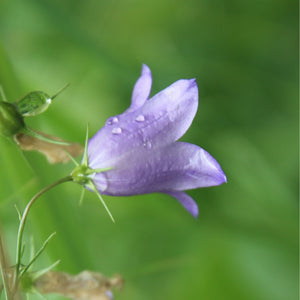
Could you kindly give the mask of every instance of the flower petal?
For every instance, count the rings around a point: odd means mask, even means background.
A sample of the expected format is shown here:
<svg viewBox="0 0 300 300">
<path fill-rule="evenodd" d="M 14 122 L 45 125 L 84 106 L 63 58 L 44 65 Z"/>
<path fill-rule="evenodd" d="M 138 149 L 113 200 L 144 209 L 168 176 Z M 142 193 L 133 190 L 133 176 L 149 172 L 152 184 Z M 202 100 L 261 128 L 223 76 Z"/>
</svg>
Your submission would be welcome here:
<svg viewBox="0 0 300 300">
<path fill-rule="evenodd" d="M 108 119 L 105 126 L 100 130 L 96 134 L 89 142 L 88 149 L 88 154 L 90 167 L 97 168 L 116 167 L 119 160 L 131 152 L 142 151 L 146 145 L 153 149 L 170 144 L 177 140 L 184 134 L 191 124 L 197 110 L 198 102 L 198 89 L 195 79 L 189 80 L 179 80 L 147 101 L 142 107 L 132 112 L 126 112 L 118 116 Z"/>
<path fill-rule="evenodd" d="M 145 103 L 148 98 L 150 94 L 152 82 L 152 77 L 151 72 L 149 68 L 146 64 L 143 64 L 142 69 L 141 75 L 137 81 L 135 85 L 133 90 L 131 102 L 131 107 L 130 105 L 129 109 L 125 111 L 127 112 L 133 111 L 139 108 Z"/>
<path fill-rule="evenodd" d="M 111 195 L 122 196 L 151 193 L 154 192 L 172 192 L 211 186 L 219 185 L 223 183 L 227 180 L 225 175 L 217 161 L 207 152 L 203 149 L 195 145 L 182 142 L 176 142 L 176 143 L 154 150 L 149 149 L 146 147 L 130 153 L 121 157 L 114 169 L 96 174 L 93 179 L 96 186 L 101 193 Z"/>
<path fill-rule="evenodd" d="M 196 218 L 198 217 L 199 211 L 198 206 L 194 199 L 187 194 L 183 192 L 169 192 L 168 194 L 172 196 L 178 200 L 189 213 L 190 213 Z"/>
</svg>

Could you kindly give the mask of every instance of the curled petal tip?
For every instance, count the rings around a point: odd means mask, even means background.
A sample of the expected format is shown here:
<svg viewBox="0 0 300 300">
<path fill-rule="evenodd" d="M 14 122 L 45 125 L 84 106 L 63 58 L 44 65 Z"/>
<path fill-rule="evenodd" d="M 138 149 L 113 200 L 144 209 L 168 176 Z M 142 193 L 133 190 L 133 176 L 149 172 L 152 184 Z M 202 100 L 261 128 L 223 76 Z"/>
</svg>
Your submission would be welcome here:
<svg viewBox="0 0 300 300">
<path fill-rule="evenodd" d="M 223 182 L 221 183 L 227 183 L 227 178 L 224 172 L 223 175 Z"/>
<path fill-rule="evenodd" d="M 227 183 L 227 178 L 225 174 L 219 165 L 219 174 L 215 176 L 217 177 L 216 179 L 217 185 L 220 185 L 224 183 Z"/>
<path fill-rule="evenodd" d="M 133 111 L 141 107 L 145 103 L 148 98 L 150 94 L 152 82 L 152 76 L 150 68 L 145 64 L 143 64 L 141 74 L 134 87 L 132 95 L 132 100 L 130 108 L 126 111 Z"/>
<path fill-rule="evenodd" d="M 199 209 L 197 204 L 192 208 L 194 209 L 189 210 L 189 212 L 196 220 L 198 218 L 199 214 Z"/>
<path fill-rule="evenodd" d="M 194 96 L 197 100 L 198 102 L 198 87 L 197 82 L 195 78 L 189 80 L 190 84 L 189 90 L 190 89 L 194 94 Z"/>
<path fill-rule="evenodd" d="M 200 150 L 201 163 L 201 167 L 205 173 L 210 174 L 210 179 L 208 183 L 207 181 L 207 186 L 213 186 L 220 185 L 227 182 L 227 178 L 220 165 L 215 158 L 206 151 L 203 149 Z"/>
<path fill-rule="evenodd" d="M 198 205 L 197 204 L 193 198 L 184 192 L 178 191 L 174 192 L 168 192 L 168 194 L 177 199 L 188 212 L 195 218 L 197 218 L 199 213 Z"/>
<path fill-rule="evenodd" d="M 213 175 L 216 187 L 218 185 L 220 185 L 226 183 L 227 183 L 227 177 L 219 164 L 215 159 L 215 168 L 216 168 L 214 173 Z"/>
<path fill-rule="evenodd" d="M 197 87 L 197 83 L 196 78 L 193 78 L 188 80 L 191 82 L 191 85 L 196 85 Z"/>
<path fill-rule="evenodd" d="M 147 73 L 151 73 L 151 71 L 147 64 L 143 63 L 142 66 L 142 72 L 141 73 L 142 75 Z"/>
<path fill-rule="evenodd" d="M 197 83 L 196 78 L 191 78 L 193 79 L 186 79 L 187 82 L 189 82 L 189 88 L 196 88 L 196 89 L 198 93 L 198 87 Z"/>
</svg>

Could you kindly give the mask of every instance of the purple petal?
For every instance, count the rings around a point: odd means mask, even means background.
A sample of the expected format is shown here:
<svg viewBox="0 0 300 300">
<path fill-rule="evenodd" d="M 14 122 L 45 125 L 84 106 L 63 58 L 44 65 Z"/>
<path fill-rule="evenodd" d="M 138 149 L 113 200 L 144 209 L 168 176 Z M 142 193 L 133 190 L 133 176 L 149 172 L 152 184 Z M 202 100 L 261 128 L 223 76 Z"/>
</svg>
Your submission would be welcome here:
<svg viewBox="0 0 300 300">
<path fill-rule="evenodd" d="M 116 167 L 119 161 L 132 152 L 143 151 L 147 144 L 153 149 L 165 146 L 172 143 L 177 140 L 184 134 L 191 124 L 197 110 L 198 100 L 198 89 L 195 79 L 190 80 L 179 80 L 144 103 L 142 107 L 132 112 L 128 112 L 109 119 L 104 127 L 96 133 L 96 135 L 89 141 L 88 148 L 88 154 L 90 167 L 95 168 Z"/>
<path fill-rule="evenodd" d="M 141 149 L 128 153 L 120 157 L 118 162 L 113 169 L 105 172 L 96 174 L 93 179 L 95 184 L 101 193 L 110 195 L 121 196 L 141 194 L 156 192 L 172 192 L 211 186 L 219 185 L 226 182 L 226 177 L 217 161 L 207 152 L 203 149 L 195 145 L 181 142 L 177 142 L 161 148 L 151 149 L 146 145 Z"/>
<path fill-rule="evenodd" d="M 198 217 L 199 209 L 198 211 L 198 206 L 194 199 L 187 194 L 183 192 L 169 192 L 168 194 L 172 196 L 178 200 L 189 213 L 190 213 L 196 218 Z"/>
<path fill-rule="evenodd" d="M 148 98 L 150 94 L 152 82 L 152 77 L 151 72 L 149 68 L 146 64 L 143 64 L 140 78 L 138 79 L 135 85 L 133 90 L 131 102 L 131 107 L 130 105 L 129 109 L 125 111 L 127 112 L 133 111 L 139 108 L 145 103 Z"/>
</svg>

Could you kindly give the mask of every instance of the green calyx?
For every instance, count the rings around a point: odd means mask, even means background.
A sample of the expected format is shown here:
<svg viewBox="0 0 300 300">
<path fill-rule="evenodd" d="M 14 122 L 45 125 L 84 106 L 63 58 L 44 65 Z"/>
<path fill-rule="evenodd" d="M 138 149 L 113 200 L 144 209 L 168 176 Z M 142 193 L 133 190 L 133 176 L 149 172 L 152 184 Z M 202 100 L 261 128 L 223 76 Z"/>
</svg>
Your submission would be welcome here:
<svg viewBox="0 0 300 300">
<path fill-rule="evenodd" d="M 87 186 L 91 181 L 90 175 L 96 173 L 93 169 L 89 168 L 88 161 L 87 149 L 88 143 L 88 127 L 86 135 L 84 152 L 82 162 L 82 164 L 78 164 L 74 159 L 72 159 L 76 166 L 70 175 L 73 181 L 80 184 L 84 186 Z"/>
<path fill-rule="evenodd" d="M 80 183 L 83 187 L 88 189 L 94 192 L 97 196 L 100 201 L 103 205 L 110 217 L 113 222 L 115 223 L 115 221 L 111 213 L 103 199 L 101 195 L 97 189 L 92 179 L 91 175 L 102 172 L 107 171 L 112 169 L 113 168 L 93 169 L 89 168 L 88 166 L 83 163 L 84 164 L 78 165 L 77 163 L 77 165 L 71 173 L 70 176 L 73 182 Z M 82 203 L 83 197 L 83 193 L 80 199 L 80 203 Z"/>
<path fill-rule="evenodd" d="M 112 215 L 105 202 L 93 181 L 93 179 L 92 175 L 95 174 L 111 170 L 112 168 L 93 169 L 89 167 L 88 157 L 87 153 L 88 143 L 88 127 L 86 135 L 84 152 L 82 160 L 82 163 L 79 165 L 70 155 L 70 157 L 75 164 L 76 166 L 72 172 L 71 171 L 70 177 L 72 181 L 80 184 L 84 187 L 94 192 L 95 193 L 107 212 L 113 222 L 115 223 L 115 221 Z M 80 203 L 82 203 L 84 193 L 82 193 L 80 199 Z"/>
<path fill-rule="evenodd" d="M 73 181 L 82 185 L 87 185 L 91 179 L 90 179 L 89 175 L 93 174 L 92 169 L 91 169 L 87 166 L 83 165 L 79 165 L 74 168 L 70 175 L 71 176 Z"/>
<path fill-rule="evenodd" d="M 88 126 L 86 134 L 84 151 L 83 155 L 82 162 L 83 163 L 79 164 L 71 157 L 72 161 L 76 164 L 76 166 L 70 175 L 73 181 L 82 185 L 87 186 L 92 182 L 91 175 L 98 173 L 99 173 L 113 169 L 112 167 L 95 169 L 89 167 L 88 156 L 87 152 L 88 144 Z"/>
<path fill-rule="evenodd" d="M 25 124 L 22 116 L 18 111 L 15 105 L 7 102 L 1 101 L 0 102 L 0 133 L 5 136 L 11 136 L 21 131 L 25 128 Z"/>
<path fill-rule="evenodd" d="M 98 173 L 104 172 L 112 169 L 113 168 L 94 169 L 88 167 L 87 165 L 83 164 L 81 165 L 77 165 L 71 173 L 70 175 L 73 181 L 82 185 L 86 186 L 90 185 L 89 184 L 92 180 L 91 175 Z"/>
</svg>

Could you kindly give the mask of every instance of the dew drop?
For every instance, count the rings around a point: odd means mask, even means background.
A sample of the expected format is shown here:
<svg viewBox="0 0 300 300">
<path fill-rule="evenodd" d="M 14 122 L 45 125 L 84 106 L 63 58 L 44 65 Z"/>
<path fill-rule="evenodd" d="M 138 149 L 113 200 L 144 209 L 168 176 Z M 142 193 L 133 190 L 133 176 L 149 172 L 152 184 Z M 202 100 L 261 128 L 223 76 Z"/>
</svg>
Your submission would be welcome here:
<svg viewBox="0 0 300 300">
<path fill-rule="evenodd" d="M 112 133 L 117 135 L 122 133 L 122 129 L 120 127 L 116 127 L 112 129 Z"/>
<path fill-rule="evenodd" d="M 109 125 L 115 124 L 119 122 L 117 121 L 119 121 L 117 117 L 111 117 L 107 120 L 106 124 Z"/>
<path fill-rule="evenodd" d="M 146 140 L 145 142 L 144 140 L 143 146 L 147 149 L 151 149 L 152 147 L 152 146 L 151 142 Z"/>
<path fill-rule="evenodd" d="M 136 121 L 138 122 L 142 122 L 146 119 L 145 118 L 144 116 L 140 114 L 140 115 L 137 116 L 135 120 Z"/>
</svg>

